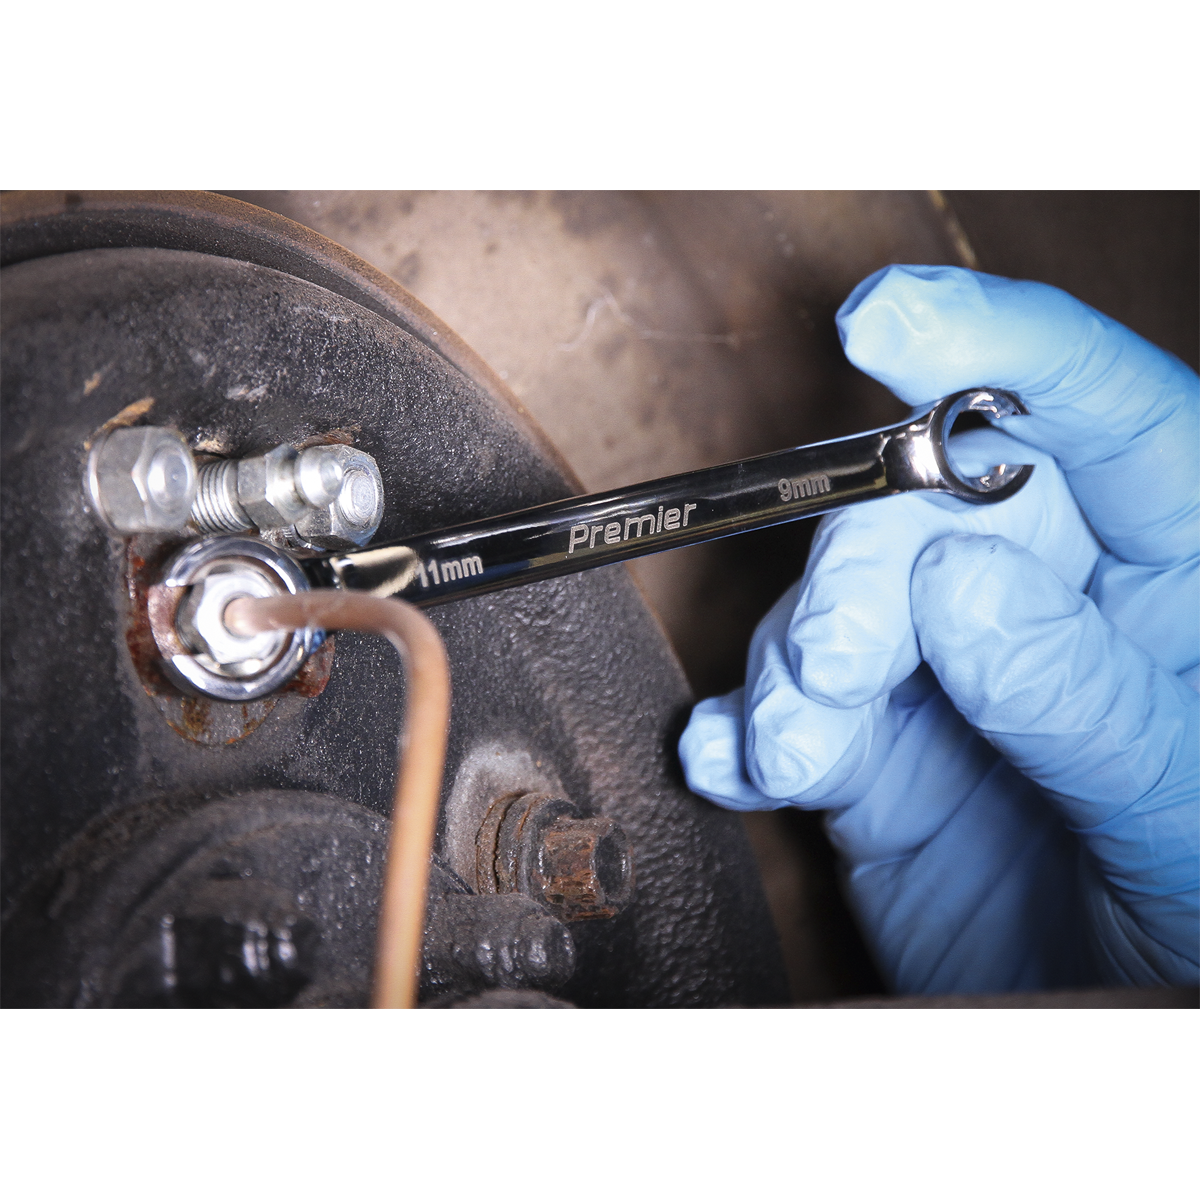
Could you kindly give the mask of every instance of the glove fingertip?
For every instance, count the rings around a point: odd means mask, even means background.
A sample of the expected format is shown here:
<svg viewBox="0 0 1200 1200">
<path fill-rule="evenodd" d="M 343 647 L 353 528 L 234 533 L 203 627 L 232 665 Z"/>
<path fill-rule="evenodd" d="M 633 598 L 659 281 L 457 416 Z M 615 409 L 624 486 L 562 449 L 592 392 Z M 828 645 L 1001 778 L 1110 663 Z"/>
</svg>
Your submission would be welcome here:
<svg viewBox="0 0 1200 1200">
<path fill-rule="evenodd" d="M 784 802 L 764 796 L 751 782 L 746 774 L 744 756 L 745 732 L 743 718 L 744 688 L 739 688 L 729 694 L 704 700 L 696 705 L 679 743 L 679 754 L 687 785 L 692 792 L 725 808 L 737 811 L 757 811 L 782 807 Z"/>
</svg>

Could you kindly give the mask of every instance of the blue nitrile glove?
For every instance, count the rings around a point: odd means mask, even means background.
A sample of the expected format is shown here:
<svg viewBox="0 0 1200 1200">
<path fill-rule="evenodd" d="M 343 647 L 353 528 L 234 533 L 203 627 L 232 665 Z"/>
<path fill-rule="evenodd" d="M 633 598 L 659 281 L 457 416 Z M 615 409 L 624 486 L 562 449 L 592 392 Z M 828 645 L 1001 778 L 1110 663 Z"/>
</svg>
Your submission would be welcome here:
<svg viewBox="0 0 1200 1200">
<path fill-rule="evenodd" d="M 951 439 L 963 471 L 978 474 L 999 463 L 1036 463 L 1032 479 L 1015 498 L 989 507 L 920 492 L 863 504 L 823 519 L 804 576 L 777 604 L 754 635 L 744 689 L 697 705 L 679 748 L 691 789 L 729 808 L 823 808 L 864 933 L 889 983 L 900 992 L 1006 991 L 1098 983 L 1149 985 L 1198 981 L 1200 867 L 1200 697 L 1200 392 L 1196 375 L 1172 356 L 1055 288 L 946 267 L 894 266 L 860 283 L 837 315 L 849 359 L 917 408 L 974 385 L 1007 388 L 1021 395 L 1032 413 Z"/>
</svg>

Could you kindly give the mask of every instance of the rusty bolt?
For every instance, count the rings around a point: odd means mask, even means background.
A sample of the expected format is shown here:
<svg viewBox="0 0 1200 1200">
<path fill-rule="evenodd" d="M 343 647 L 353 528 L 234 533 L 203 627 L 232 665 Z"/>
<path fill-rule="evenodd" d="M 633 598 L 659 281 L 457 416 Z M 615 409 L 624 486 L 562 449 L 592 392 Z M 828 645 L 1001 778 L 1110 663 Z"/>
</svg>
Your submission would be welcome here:
<svg viewBox="0 0 1200 1200">
<path fill-rule="evenodd" d="M 633 891 L 633 866 L 627 839 L 619 824 L 605 817 L 583 817 L 572 803 L 559 797 L 529 793 L 504 796 L 492 805 L 477 836 L 477 886 L 480 892 L 519 892 L 539 901 L 565 922 L 613 917 L 627 903 Z"/>
<path fill-rule="evenodd" d="M 614 917 L 628 899 L 632 888 L 632 868 L 627 839 L 622 829 L 611 819 L 594 817 L 581 819 L 559 818 L 542 832 L 536 872 L 544 901 L 566 921 Z"/>
</svg>

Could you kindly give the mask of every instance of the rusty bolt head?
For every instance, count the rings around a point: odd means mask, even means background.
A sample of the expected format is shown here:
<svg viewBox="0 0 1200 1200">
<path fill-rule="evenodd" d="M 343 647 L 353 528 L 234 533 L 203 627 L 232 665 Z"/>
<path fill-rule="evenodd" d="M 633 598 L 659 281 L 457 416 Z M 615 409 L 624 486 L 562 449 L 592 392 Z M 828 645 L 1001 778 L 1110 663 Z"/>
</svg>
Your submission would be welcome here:
<svg viewBox="0 0 1200 1200">
<path fill-rule="evenodd" d="M 365 545 L 374 535 L 382 519 L 384 496 L 381 474 L 372 456 L 347 445 L 310 447 L 302 454 L 297 477 L 303 490 L 314 495 L 329 494 L 332 498 L 321 507 L 309 507 L 295 522 L 296 533 L 302 541 L 326 549 L 349 549 Z"/>
<path fill-rule="evenodd" d="M 565 922 L 612 917 L 629 901 L 633 890 L 633 866 L 627 839 L 619 824 L 607 818 L 581 816 L 575 806 L 561 797 L 529 793 L 505 796 L 493 804 L 481 826 L 477 841 L 477 885 L 480 892 L 519 892 L 538 900 Z"/>
<path fill-rule="evenodd" d="M 632 890 L 632 866 L 627 839 L 622 829 L 611 819 L 594 817 L 581 819 L 559 818 L 542 832 L 540 852 L 536 864 L 535 877 L 547 905 L 568 921 L 613 917 L 629 898 Z"/>
<path fill-rule="evenodd" d="M 97 515 L 112 531 L 123 534 L 181 531 L 186 525 L 196 492 L 197 474 L 192 454 L 182 436 L 175 430 L 158 427 L 115 428 L 97 440 L 90 453 L 87 474 L 87 491 Z"/>
</svg>

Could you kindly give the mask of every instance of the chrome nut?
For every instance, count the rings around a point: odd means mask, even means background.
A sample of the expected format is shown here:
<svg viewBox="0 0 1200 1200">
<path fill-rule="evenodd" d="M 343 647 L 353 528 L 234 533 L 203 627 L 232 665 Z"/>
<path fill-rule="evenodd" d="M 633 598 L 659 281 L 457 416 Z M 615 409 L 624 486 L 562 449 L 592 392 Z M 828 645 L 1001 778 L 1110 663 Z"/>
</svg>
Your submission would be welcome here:
<svg viewBox="0 0 1200 1200">
<path fill-rule="evenodd" d="M 176 627 L 181 639 L 190 651 L 208 660 L 225 675 L 240 677 L 260 674 L 277 658 L 291 636 L 288 630 L 267 631 L 244 636 L 233 633 L 225 623 L 224 612 L 229 603 L 238 598 L 269 598 L 284 593 L 279 583 L 257 565 L 247 560 L 232 560 L 216 564 L 192 585 L 177 614 Z"/>
<path fill-rule="evenodd" d="M 89 455 L 86 479 L 88 496 L 98 517 L 111 531 L 121 534 L 180 531 L 185 528 L 196 493 L 197 473 L 192 455 L 182 435 L 170 428 L 141 426 L 114 429 L 96 441 Z"/>
<path fill-rule="evenodd" d="M 237 490 L 238 502 L 248 518 L 260 529 L 275 529 L 290 526 L 310 508 L 309 504 L 297 490 L 295 472 L 298 453 L 292 445 L 282 444 L 265 453 L 239 461 L 237 465 Z"/>
<path fill-rule="evenodd" d="M 313 496 L 332 491 L 336 478 L 336 492 L 324 506 L 309 508 L 295 523 L 296 534 L 303 542 L 327 549 L 347 549 L 365 545 L 375 534 L 382 518 L 384 493 L 381 476 L 374 459 L 363 451 L 340 445 L 313 447 L 303 452 L 296 475 L 306 493 L 311 486 Z"/>
<path fill-rule="evenodd" d="M 276 632 L 242 638 L 224 625 L 224 613 L 229 603 L 239 595 L 256 597 L 298 595 L 310 589 L 300 565 L 284 550 L 250 537 L 216 535 L 185 545 L 164 565 L 161 581 L 150 589 L 151 628 L 165 674 L 184 692 L 227 702 L 242 703 L 269 695 L 287 683 L 324 639 L 324 631 L 314 627 L 278 632 L 281 639 L 277 652 L 265 639 L 275 638 Z"/>
</svg>

